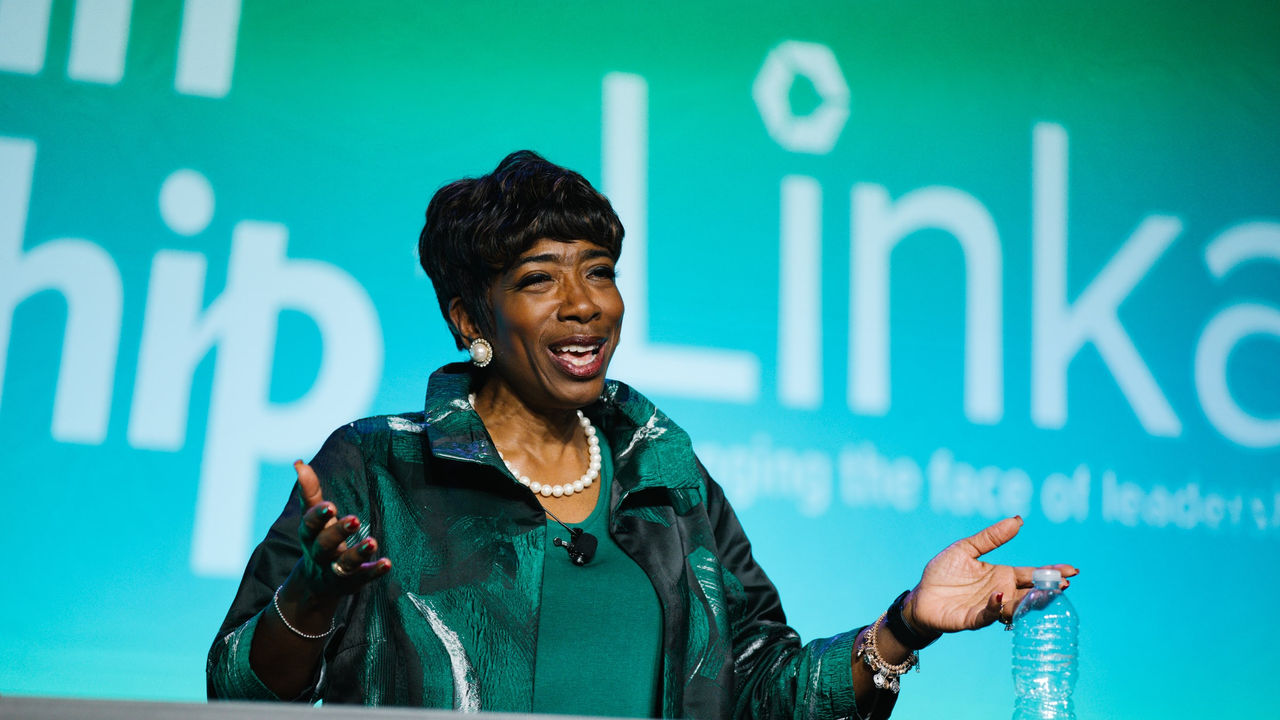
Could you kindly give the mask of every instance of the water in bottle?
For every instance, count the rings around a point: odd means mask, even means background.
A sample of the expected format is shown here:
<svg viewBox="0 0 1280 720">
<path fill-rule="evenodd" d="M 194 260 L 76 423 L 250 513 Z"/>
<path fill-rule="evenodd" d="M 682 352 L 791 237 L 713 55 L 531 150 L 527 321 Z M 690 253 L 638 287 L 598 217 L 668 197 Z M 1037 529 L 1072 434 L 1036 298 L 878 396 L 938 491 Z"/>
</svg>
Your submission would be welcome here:
<svg viewBox="0 0 1280 720">
<path fill-rule="evenodd" d="M 1013 674 L 1016 696 L 1014 720 L 1074 720 L 1075 716 L 1071 696 L 1077 676 L 1077 648 L 1078 616 L 1071 603 L 1060 589 L 1061 573 L 1055 569 L 1036 569 L 1033 574 L 1034 588 L 1026 594 L 1013 615 Z"/>
</svg>

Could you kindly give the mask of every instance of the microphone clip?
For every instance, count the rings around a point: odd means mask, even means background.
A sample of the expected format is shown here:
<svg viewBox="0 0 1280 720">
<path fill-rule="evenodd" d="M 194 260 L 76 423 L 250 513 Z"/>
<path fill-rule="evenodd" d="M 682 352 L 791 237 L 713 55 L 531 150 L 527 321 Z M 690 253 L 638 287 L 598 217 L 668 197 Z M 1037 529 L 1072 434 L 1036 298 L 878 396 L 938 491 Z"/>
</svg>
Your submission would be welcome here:
<svg viewBox="0 0 1280 720">
<path fill-rule="evenodd" d="M 558 537 L 553 539 L 553 544 L 558 547 L 565 547 L 570 560 L 575 566 L 584 566 L 593 558 L 598 546 L 598 539 L 593 535 L 585 532 L 580 528 L 571 528 L 565 526 L 570 534 L 570 540 L 566 541 Z"/>
</svg>

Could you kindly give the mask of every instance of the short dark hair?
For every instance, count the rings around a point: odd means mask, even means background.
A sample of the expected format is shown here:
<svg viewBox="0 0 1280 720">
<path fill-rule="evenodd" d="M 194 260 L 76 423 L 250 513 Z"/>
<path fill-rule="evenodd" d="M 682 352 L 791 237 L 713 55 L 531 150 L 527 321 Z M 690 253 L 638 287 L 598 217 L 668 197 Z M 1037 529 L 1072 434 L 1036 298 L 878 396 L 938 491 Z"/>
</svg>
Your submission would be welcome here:
<svg viewBox="0 0 1280 720">
<path fill-rule="evenodd" d="M 520 256 L 542 238 L 563 241 L 586 240 L 604 247 L 616 262 L 620 254 L 624 230 L 609 201 L 580 174 L 547 161 L 535 152 L 523 149 L 506 156 L 491 173 L 477 178 L 466 178 L 444 185 L 430 200 L 418 246 L 420 262 L 434 286 L 440 310 L 460 349 L 466 344 L 449 317 L 449 304 L 455 297 L 484 333 L 493 333 L 493 317 L 485 295 L 495 277 L 511 267 Z"/>
</svg>

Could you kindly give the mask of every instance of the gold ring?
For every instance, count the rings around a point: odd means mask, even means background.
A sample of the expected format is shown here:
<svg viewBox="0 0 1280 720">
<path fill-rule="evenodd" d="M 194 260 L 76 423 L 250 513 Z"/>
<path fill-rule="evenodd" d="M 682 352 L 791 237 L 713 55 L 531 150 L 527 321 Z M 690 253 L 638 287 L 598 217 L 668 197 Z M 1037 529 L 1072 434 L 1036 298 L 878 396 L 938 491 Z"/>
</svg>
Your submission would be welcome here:
<svg viewBox="0 0 1280 720">
<path fill-rule="evenodd" d="M 330 569 L 337 577 L 344 578 L 354 574 L 353 571 L 349 571 L 345 569 L 336 560 L 331 563 Z"/>
<path fill-rule="evenodd" d="M 1001 600 L 998 616 L 999 621 L 1003 624 L 1006 631 L 1012 631 L 1012 617 L 1006 620 L 1004 614 L 1005 602 Z"/>
</svg>

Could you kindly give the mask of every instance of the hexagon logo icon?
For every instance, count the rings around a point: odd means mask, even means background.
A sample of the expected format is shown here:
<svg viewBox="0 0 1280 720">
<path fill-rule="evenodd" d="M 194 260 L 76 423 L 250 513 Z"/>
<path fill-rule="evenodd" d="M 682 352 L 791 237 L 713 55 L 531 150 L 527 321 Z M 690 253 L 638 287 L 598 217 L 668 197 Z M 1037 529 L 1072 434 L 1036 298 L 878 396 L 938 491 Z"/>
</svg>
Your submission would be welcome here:
<svg viewBox="0 0 1280 720">
<path fill-rule="evenodd" d="M 834 54 L 826 45 L 800 41 L 784 41 L 770 50 L 753 84 L 752 95 L 767 130 L 772 138 L 788 151 L 825 155 L 833 148 L 849 116 L 850 92 Z M 797 76 L 803 76 L 811 82 L 822 100 L 816 109 L 805 115 L 794 115 L 789 99 L 790 90 Z"/>
</svg>

